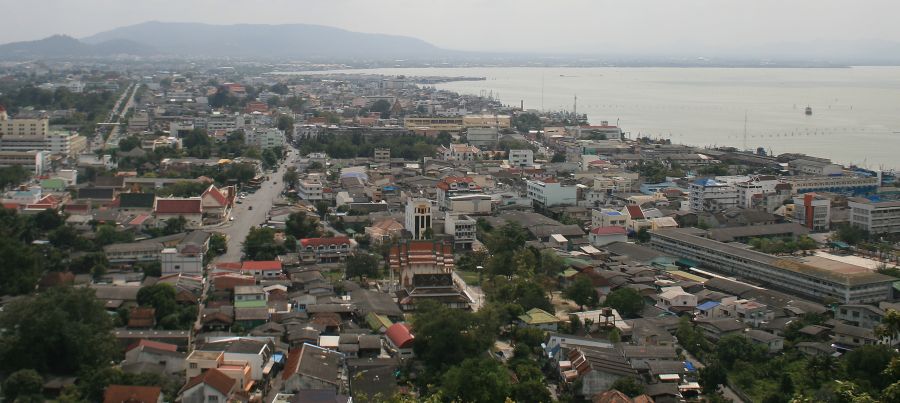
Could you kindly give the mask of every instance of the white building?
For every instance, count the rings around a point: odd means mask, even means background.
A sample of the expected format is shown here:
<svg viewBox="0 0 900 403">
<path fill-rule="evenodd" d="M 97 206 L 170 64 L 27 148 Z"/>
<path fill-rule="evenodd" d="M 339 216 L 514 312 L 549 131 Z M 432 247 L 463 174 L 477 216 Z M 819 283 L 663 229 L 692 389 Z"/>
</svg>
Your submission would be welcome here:
<svg viewBox="0 0 900 403">
<path fill-rule="evenodd" d="M 323 184 L 318 175 L 317 174 L 313 174 L 299 181 L 297 187 L 298 197 L 304 200 L 323 200 Z"/>
<path fill-rule="evenodd" d="M 528 149 L 521 149 L 519 150 L 510 150 L 508 157 L 509 165 L 512 167 L 520 167 L 522 168 L 534 166 L 533 151 Z"/>
<path fill-rule="evenodd" d="M 562 205 L 575 205 L 577 200 L 577 188 L 574 186 L 564 186 L 554 179 L 547 179 L 542 181 L 538 180 L 526 180 L 527 190 L 527 196 L 532 202 L 533 206 L 548 207 Z"/>
<path fill-rule="evenodd" d="M 840 165 L 831 163 L 829 160 L 821 159 L 797 159 L 789 162 L 788 165 L 793 172 L 798 174 L 824 176 L 840 175 L 844 168 Z"/>
<path fill-rule="evenodd" d="M 848 207 L 850 210 L 850 224 L 863 229 L 872 234 L 892 233 L 896 233 L 900 232 L 900 200 L 896 200 L 875 202 L 864 198 L 852 198 L 848 200 Z"/>
<path fill-rule="evenodd" d="M 690 207 L 692 212 L 700 212 L 704 211 L 715 212 L 737 206 L 738 202 L 738 193 L 735 185 L 717 181 L 713 179 L 700 179 L 690 184 Z"/>
<path fill-rule="evenodd" d="M 259 128 L 251 130 L 245 130 L 245 143 L 250 146 L 255 146 L 264 149 L 278 147 L 283 147 L 285 142 L 285 136 L 284 132 L 276 128 L 266 128 L 264 129 Z"/>
<path fill-rule="evenodd" d="M 589 240 L 590 244 L 596 247 L 601 247 L 616 242 L 627 242 L 627 230 L 622 226 L 609 226 L 605 227 L 597 227 L 592 229 L 589 234 Z"/>
<path fill-rule="evenodd" d="M 831 202 L 828 198 L 812 193 L 807 193 L 793 198 L 794 204 L 794 218 L 796 222 L 814 231 L 825 231 L 830 228 L 831 212 Z"/>
<path fill-rule="evenodd" d="M 405 212 L 405 229 L 412 234 L 412 238 L 417 240 L 426 239 L 426 232 L 432 228 L 432 201 L 422 198 L 412 198 L 407 201 Z"/>
<path fill-rule="evenodd" d="M 745 208 L 749 208 L 753 207 L 755 203 L 760 203 L 766 195 L 772 194 L 776 192 L 776 185 L 783 183 L 773 176 L 758 176 L 747 181 L 739 182 L 735 184 L 738 194 L 738 206 Z"/>
<path fill-rule="evenodd" d="M 476 159 L 476 157 L 480 156 L 481 152 L 477 147 L 466 144 L 451 144 L 447 147 L 443 146 L 439 146 L 437 150 L 437 156 L 439 160 L 448 161 L 471 161 Z"/>
<path fill-rule="evenodd" d="M 446 211 L 444 223 L 444 229 L 445 233 L 454 237 L 454 248 L 466 250 L 472 249 L 472 245 L 475 241 L 476 237 L 476 220 L 468 216 L 454 214 Z"/>
<path fill-rule="evenodd" d="M 29 171 L 36 175 L 41 175 L 50 169 L 50 152 L 44 151 L 30 150 L 32 151 L 0 151 L 0 167 L 21 166 L 27 171 Z"/>
<path fill-rule="evenodd" d="M 193 248 L 179 252 L 177 248 L 165 248 L 160 252 L 161 270 L 162 274 L 181 273 L 195 275 L 202 275 L 203 265 L 203 253 L 201 248 Z"/>
</svg>

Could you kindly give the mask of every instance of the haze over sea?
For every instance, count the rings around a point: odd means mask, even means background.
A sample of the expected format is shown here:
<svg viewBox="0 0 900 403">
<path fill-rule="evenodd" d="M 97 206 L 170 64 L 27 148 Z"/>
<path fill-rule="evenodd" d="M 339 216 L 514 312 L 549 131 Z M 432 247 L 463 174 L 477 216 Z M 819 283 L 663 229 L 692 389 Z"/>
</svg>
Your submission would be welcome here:
<svg viewBox="0 0 900 403">
<path fill-rule="evenodd" d="M 805 68 L 550 68 L 508 67 L 474 68 L 411 68 L 327 71 L 333 72 L 420 76 L 448 76 L 485 77 L 486 81 L 460 81 L 440 84 L 435 87 L 466 94 L 483 95 L 491 93 L 505 104 L 516 105 L 523 99 L 526 109 L 549 110 L 571 110 L 577 94 L 577 112 L 587 114 L 591 123 L 598 124 L 604 120 L 620 125 L 631 137 L 644 136 L 670 139 L 674 142 L 699 146 L 730 146 L 744 148 L 745 114 L 747 123 L 747 149 L 763 147 L 776 153 L 796 152 L 830 158 L 838 163 L 863 165 L 873 169 L 900 169 L 900 67 Z M 806 116 L 803 111 L 809 105 L 813 110 L 812 116 Z"/>
</svg>

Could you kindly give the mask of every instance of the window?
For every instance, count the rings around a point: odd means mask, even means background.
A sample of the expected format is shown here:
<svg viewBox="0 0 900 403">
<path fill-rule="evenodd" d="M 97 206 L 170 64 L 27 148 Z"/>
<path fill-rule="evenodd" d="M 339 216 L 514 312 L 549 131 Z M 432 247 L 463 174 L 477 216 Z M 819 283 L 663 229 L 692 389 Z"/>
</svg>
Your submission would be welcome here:
<svg viewBox="0 0 900 403">
<path fill-rule="evenodd" d="M 195 362 L 191 362 L 190 364 L 190 368 L 192 369 L 196 369 L 198 368 L 198 364 Z"/>
<path fill-rule="evenodd" d="M 218 396 L 214 395 L 208 395 L 207 400 L 209 402 L 218 402 Z"/>
</svg>

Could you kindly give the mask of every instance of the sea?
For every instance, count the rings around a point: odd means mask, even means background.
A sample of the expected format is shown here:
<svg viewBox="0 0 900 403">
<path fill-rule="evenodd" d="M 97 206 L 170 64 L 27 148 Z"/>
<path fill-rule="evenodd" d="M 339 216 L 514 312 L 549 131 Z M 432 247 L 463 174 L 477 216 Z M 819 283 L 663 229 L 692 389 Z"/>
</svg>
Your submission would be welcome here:
<svg viewBox="0 0 900 403">
<path fill-rule="evenodd" d="M 751 150 L 761 147 L 768 153 L 799 153 L 828 158 L 838 163 L 876 169 L 900 169 L 900 67 L 798 68 L 618 68 L 472 67 L 468 68 L 405 68 L 304 72 L 311 74 L 334 73 L 461 77 L 483 77 L 485 80 L 459 81 L 435 84 L 436 88 L 466 94 L 491 96 L 506 104 L 541 111 L 576 111 L 587 115 L 592 125 L 604 121 L 620 126 L 632 138 L 645 137 L 704 147 L 728 146 Z M 811 108 L 812 115 L 804 114 L 807 107 Z"/>
</svg>

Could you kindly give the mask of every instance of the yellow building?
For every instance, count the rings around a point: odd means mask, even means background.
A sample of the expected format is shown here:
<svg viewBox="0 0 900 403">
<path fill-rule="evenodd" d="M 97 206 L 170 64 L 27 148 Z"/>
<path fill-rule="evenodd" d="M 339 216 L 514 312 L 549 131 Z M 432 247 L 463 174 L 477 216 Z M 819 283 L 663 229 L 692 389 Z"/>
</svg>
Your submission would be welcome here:
<svg viewBox="0 0 900 403">
<path fill-rule="evenodd" d="M 495 127 L 500 129 L 511 128 L 511 120 L 510 116 L 504 115 L 468 115 L 463 118 L 463 126 L 467 128 L 474 127 Z"/>
</svg>

